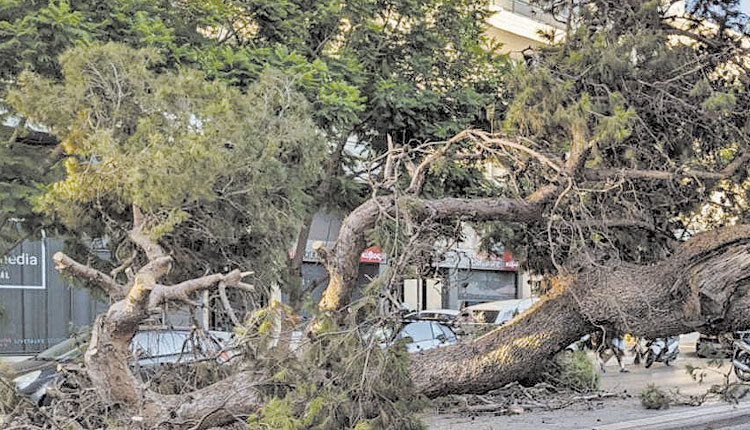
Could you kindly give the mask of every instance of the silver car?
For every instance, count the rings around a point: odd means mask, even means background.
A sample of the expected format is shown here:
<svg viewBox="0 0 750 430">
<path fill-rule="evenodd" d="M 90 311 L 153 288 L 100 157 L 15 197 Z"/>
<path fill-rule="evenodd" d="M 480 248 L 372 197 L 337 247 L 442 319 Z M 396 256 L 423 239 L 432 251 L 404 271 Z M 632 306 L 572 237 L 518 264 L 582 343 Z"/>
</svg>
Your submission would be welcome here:
<svg viewBox="0 0 750 430">
<path fill-rule="evenodd" d="M 442 324 L 432 321 L 416 321 L 404 325 L 396 336 L 396 340 L 404 339 L 409 343 L 406 343 L 407 352 L 412 353 L 450 345 L 457 342 L 456 334 L 448 327 Z"/>
</svg>

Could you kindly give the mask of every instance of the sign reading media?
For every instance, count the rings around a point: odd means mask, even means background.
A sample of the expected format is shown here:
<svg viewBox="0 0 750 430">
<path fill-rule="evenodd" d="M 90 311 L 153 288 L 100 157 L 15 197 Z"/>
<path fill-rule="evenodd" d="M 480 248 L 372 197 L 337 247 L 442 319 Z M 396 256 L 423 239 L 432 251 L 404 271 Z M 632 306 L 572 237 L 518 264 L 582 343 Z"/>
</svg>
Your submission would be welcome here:
<svg viewBox="0 0 750 430">
<path fill-rule="evenodd" d="M 46 289 L 46 252 L 44 240 L 40 241 L 27 241 L 15 248 L 8 254 L 0 258 L 0 289 Z"/>
</svg>

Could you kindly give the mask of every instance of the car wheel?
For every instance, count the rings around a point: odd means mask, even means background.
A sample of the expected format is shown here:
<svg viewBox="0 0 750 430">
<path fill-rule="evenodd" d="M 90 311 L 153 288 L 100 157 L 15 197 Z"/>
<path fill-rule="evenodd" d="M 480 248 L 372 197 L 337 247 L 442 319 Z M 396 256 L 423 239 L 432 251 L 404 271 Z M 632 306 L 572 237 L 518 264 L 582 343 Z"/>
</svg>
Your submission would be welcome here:
<svg viewBox="0 0 750 430">
<path fill-rule="evenodd" d="M 738 362 L 747 366 L 750 366 L 750 353 L 743 351 L 739 351 L 734 355 L 734 360 Z M 736 366 L 732 366 L 734 367 L 734 371 L 737 377 L 742 381 L 746 382 L 750 381 L 750 372 L 745 371 Z"/>
</svg>

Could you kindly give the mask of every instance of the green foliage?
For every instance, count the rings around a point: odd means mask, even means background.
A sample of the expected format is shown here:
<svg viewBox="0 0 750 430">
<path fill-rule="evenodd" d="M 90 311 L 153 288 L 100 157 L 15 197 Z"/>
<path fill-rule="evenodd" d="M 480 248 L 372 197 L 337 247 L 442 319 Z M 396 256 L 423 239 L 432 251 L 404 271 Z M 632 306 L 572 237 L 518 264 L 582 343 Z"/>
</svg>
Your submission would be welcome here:
<svg viewBox="0 0 750 430">
<path fill-rule="evenodd" d="M 667 409 L 672 401 L 670 395 L 662 389 L 653 384 L 649 384 L 640 394 L 640 398 L 642 406 L 647 409 Z"/>
<path fill-rule="evenodd" d="M 282 267 L 296 223 L 309 201 L 304 189 L 318 177 L 325 146 L 309 114 L 310 107 L 286 76 L 269 71 L 245 92 L 205 78 L 200 72 L 188 69 L 157 74 L 152 70 L 161 63 L 161 57 L 152 49 L 135 50 L 117 43 L 68 50 L 61 58 L 63 83 L 29 73 L 21 74 L 18 88 L 7 97 L 16 110 L 31 120 L 44 124 L 59 138 L 65 151 L 65 178 L 52 184 L 38 202 L 40 211 L 56 215 L 67 227 L 84 231 L 103 214 L 105 220 L 128 219 L 128 207 L 134 203 L 151 215 L 150 233 L 172 244 L 178 259 L 188 267 L 202 267 L 209 255 L 192 256 L 179 251 L 186 248 L 199 252 L 211 247 L 216 254 L 234 255 L 238 266 Z M 278 276 L 270 270 L 259 273 L 260 280 L 270 283 Z M 115 238 L 126 224 L 113 223 L 110 235 Z M 227 263 L 208 258 L 209 262 Z"/>
<path fill-rule="evenodd" d="M 254 352 L 251 363 L 256 364 L 259 358 L 269 365 L 264 368 L 276 385 L 267 392 L 268 399 L 258 414 L 248 419 L 250 429 L 272 428 L 297 429 L 383 428 L 400 429 L 419 429 L 424 428 L 414 414 L 428 403 L 412 393 L 408 370 L 409 358 L 403 346 L 399 344 L 386 349 L 379 346 L 385 339 L 377 334 L 392 331 L 383 321 L 374 325 L 368 324 L 369 330 L 363 332 L 362 326 L 356 326 L 356 320 L 366 314 L 371 315 L 372 300 L 365 297 L 356 307 L 344 327 L 339 326 L 325 316 L 321 316 L 315 332 L 302 352 L 281 357 L 265 351 L 262 345 L 267 344 L 270 333 L 261 334 L 263 325 L 254 316 L 242 330 L 246 347 Z"/>
<path fill-rule="evenodd" d="M 573 390 L 581 392 L 589 392 L 598 390 L 600 382 L 600 374 L 596 370 L 594 364 L 585 351 L 577 351 L 569 352 L 565 351 L 556 355 L 553 360 L 552 370 L 549 373 L 548 378 L 552 380 L 555 384 Z"/>
<path fill-rule="evenodd" d="M 355 155 L 345 150 L 340 162 L 331 165 L 329 186 L 320 187 L 320 180 L 302 173 L 307 186 L 305 195 L 280 195 L 276 203 L 284 202 L 293 209 L 280 208 L 270 217 L 263 202 L 282 181 L 260 181 L 265 190 L 258 207 L 266 218 L 256 217 L 252 231 L 240 232 L 255 209 L 247 198 L 239 212 L 233 203 L 214 201 L 212 208 L 194 208 L 187 217 L 183 208 L 167 207 L 188 198 L 206 201 L 218 185 L 201 174 L 181 167 L 178 151 L 169 147 L 169 133 L 145 134 L 149 128 L 160 128 L 168 119 L 152 116 L 137 125 L 143 139 L 132 146 L 130 154 L 139 155 L 138 145 L 157 145 L 161 149 L 145 167 L 121 188 L 99 181 L 90 181 L 80 186 L 97 192 L 114 191 L 116 200 L 137 200 L 159 207 L 160 225 L 153 232 L 174 244 L 177 257 L 197 267 L 244 263 L 248 255 L 255 255 L 268 230 L 282 231 L 280 242 L 297 229 L 288 225 L 284 219 L 297 216 L 299 207 L 310 213 L 323 206 L 331 210 L 349 209 L 362 202 L 363 185 L 353 180 L 363 158 L 384 150 L 387 133 L 399 144 L 411 144 L 448 137 L 466 127 L 488 125 L 485 113 L 487 105 L 503 110 L 495 94 L 508 65 L 506 58 L 482 47 L 490 45 L 484 35 L 483 20 L 487 13 L 485 0 L 390 0 L 382 3 L 363 0 L 344 2 L 327 0 L 221 1 L 114 0 L 109 2 L 52 0 L 8 1 L 0 3 L 0 76 L 9 88 L 15 87 L 23 70 L 33 72 L 38 90 L 59 80 L 77 59 L 59 56 L 68 49 L 112 41 L 135 48 L 148 48 L 150 65 L 144 72 L 160 78 L 162 104 L 182 85 L 198 90 L 189 80 L 187 69 L 197 69 L 211 82 L 198 85 L 205 90 L 213 85 L 225 92 L 249 93 L 262 78 L 268 84 L 267 69 L 275 70 L 305 99 L 309 114 L 327 142 L 330 155 L 340 142 L 357 140 L 364 149 Z M 109 198 L 97 202 L 111 217 L 104 217 L 107 227 L 87 222 L 94 218 L 70 208 L 65 218 L 78 221 L 75 234 L 109 229 L 114 248 L 123 236 L 110 231 L 128 223 L 126 208 Z M 33 214 L 31 202 L 40 193 L 41 185 L 57 180 L 43 177 L 26 188 L 10 190 L 13 205 L 0 201 L 15 217 L 30 220 L 26 230 L 37 227 L 42 218 Z M 460 194 L 463 189 L 476 189 L 471 193 L 486 193 L 475 171 L 465 175 L 459 165 L 448 174 L 440 173 L 430 187 L 431 194 Z M 147 167 L 163 178 L 172 162 L 175 175 L 158 193 L 137 193 L 136 188 L 149 180 L 143 172 Z M 190 225 L 198 237 L 188 243 L 169 233 L 179 221 L 190 224 L 195 218 L 198 210 L 212 226 Z M 61 115 L 50 104 L 24 100 L 35 119 Z M 25 148 L 26 164 L 40 166 L 49 148 Z M 109 141 L 112 148 L 123 140 L 102 129 L 88 139 Z M 211 147 L 195 141 L 189 166 Z M 183 179 L 192 174 L 201 181 L 195 190 L 185 190 Z M 221 149 L 202 159 L 212 168 L 221 161 Z M 215 131 L 230 140 L 240 132 L 233 126 Z M 230 231 L 218 241 L 214 234 L 202 234 L 207 231 Z M 168 86 L 163 83 L 178 76 L 187 81 Z M 68 174 L 75 170 L 74 161 L 65 161 Z M 268 261 L 276 264 L 284 259 L 279 253 Z M 274 163 L 257 163 L 261 168 L 274 169 Z M 230 179 L 233 187 L 249 177 Z M 9 158 L 0 157 L 0 172 L 5 171 L 4 164 Z M 127 255 L 126 250 L 114 249 L 116 255 Z M 322 165 L 319 157 L 304 158 Z M 67 58 L 67 67 L 57 58 Z M 75 119 L 69 118 L 62 122 L 73 124 Z M 83 182 L 85 173 L 76 175 Z"/>
<path fill-rule="evenodd" d="M 688 169 L 715 173 L 725 168 L 739 148 L 747 148 L 747 122 L 745 112 L 750 106 L 748 81 L 735 75 L 742 67 L 730 53 L 743 43 L 738 35 L 705 35 L 713 42 L 698 46 L 693 43 L 676 43 L 669 18 L 658 2 L 629 0 L 615 4 L 597 0 L 574 12 L 575 25 L 568 29 L 565 40 L 540 49 L 525 65 L 517 67 L 505 88 L 508 105 L 503 121 L 503 131 L 520 138 L 535 150 L 562 162 L 584 150 L 587 158 L 576 180 L 587 184 L 564 195 L 545 216 L 552 222 L 503 226 L 493 235 L 523 261 L 524 267 L 543 274 L 558 270 L 548 258 L 553 253 L 559 262 L 580 258 L 582 249 L 592 249 L 591 254 L 618 258 L 623 261 L 642 263 L 658 260 L 670 252 L 674 231 L 695 228 L 683 224 L 679 217 L 695 213 L 710 199 L 715 188 L 692 180 L 657 181 L 644 177 L 603 180 L 586 175 L 585 171 L 676 171 Z M 540 167 L 533 158 L 519 157 L 507 162 L 511 185 L 504 190 L 506 196 L 526 196 L 546 185 L 557 174 Z M 713 3 L 701 0 L 693 3 L 705 14 L 730 27 L 738 23 L 736 2 Z M 597 220 L 640 220 L 654 225 L 647 235 L 632 227 L 597 225 Z M 743 168 L 731 181 L 738 185 L 747 178 L 748 170 Z M 729 201 L 734 196 L 744 191 L 724 191 Z M 582 220 L 591 220 L 591 225 L 579 228 Z M 717 217 L 716 223 L 727 219 Z"/>
</svg>

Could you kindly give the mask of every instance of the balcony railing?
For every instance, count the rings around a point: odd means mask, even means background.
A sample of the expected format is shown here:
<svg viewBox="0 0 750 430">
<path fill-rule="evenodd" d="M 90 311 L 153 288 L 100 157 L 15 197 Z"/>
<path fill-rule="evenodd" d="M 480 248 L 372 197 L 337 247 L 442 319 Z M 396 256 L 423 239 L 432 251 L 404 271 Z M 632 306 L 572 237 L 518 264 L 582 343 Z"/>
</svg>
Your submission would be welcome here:
<svg viewBox="0 0 750 430">
<path fill-rule="evenodd" d="M 536 21 L 544 23 L 557 28 L 564 28 L 564 24 L 558 20 L 551 14 L 546 12 L 540 7 L 521 0 L 491 0 L 491 5 L 516 14 L 527 17 Z M 558 17 L 560 20 L 562 17 Z"/>
</svg>

